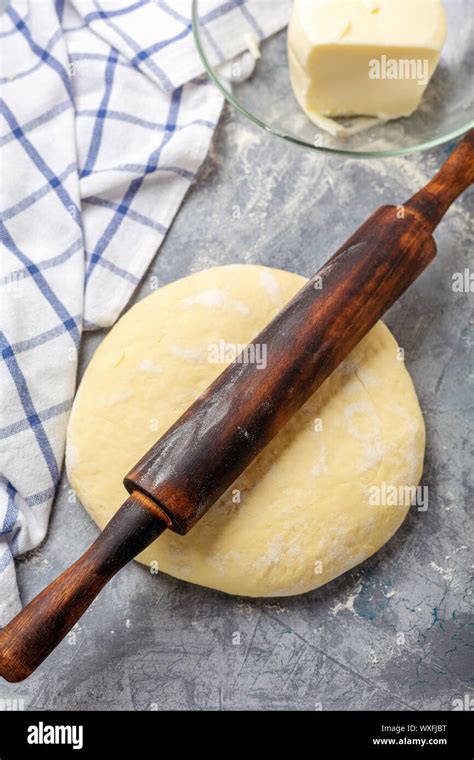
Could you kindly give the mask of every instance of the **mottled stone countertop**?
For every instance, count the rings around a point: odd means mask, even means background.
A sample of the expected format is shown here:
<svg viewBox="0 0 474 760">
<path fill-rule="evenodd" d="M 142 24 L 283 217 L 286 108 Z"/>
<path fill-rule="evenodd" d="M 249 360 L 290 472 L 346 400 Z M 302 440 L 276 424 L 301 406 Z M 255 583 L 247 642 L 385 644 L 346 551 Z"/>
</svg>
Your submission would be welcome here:
<svg viewBox="0 0 474 760">
<path fill-rule="evenodd" d="M 453 701 L 473 691 L 472 572 L 472 533 L 467 510 L 474 501 L 474 482 L 472 464 L 474 371 L 472 361 L 473 294 L 452 292 L 452 274 L 473 266 L 472 190 L 453 206 L 436 234 L 440 254 L 430 268 L 385 317 L 402 348 L 419 396 L 428 432 L 423 484 L 429 486 L 429 508 L 424 512 L 413 509 L 395 537 L 372 558 L 328 585 L 303 596 L 271 600 L 237 598 L 151 573 L 134 563 L 124 569 L 103 592 L 75 631 L 28 681 L 14 686 L 2 683 L 0 696 L 22 698 L 26 709 L 284 709 L 453 709 Z M 447 154 L 450 146 L 405 158 L 373 160 L 322 157 L 285 143 L 248 124 L 243 117 L 226 107 L 208 158 L 134 300 L 148 294 L 152 274 L 163 284 L 207 266 L 238 262 L 259 263 L 311 275 L 372 210 L 386 202 L 402 202 L 431 176 Z M 69 502 L 69 485 L 64 474 L 46 542 L 17 566 L 23 599 L 27 601 L 85 549 L 98 531 L 79 503 Z M 87 334 L 82 346 L 82 372 L 103 334 Z"/>
</svg>

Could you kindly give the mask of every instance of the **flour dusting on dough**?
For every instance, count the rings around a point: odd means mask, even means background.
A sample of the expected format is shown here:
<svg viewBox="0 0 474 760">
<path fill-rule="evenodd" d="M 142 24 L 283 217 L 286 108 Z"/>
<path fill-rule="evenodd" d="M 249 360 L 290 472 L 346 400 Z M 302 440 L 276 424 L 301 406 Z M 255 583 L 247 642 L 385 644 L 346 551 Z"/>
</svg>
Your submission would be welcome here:
<svg viewBox="0 0 474 760">
<path fill-rule="evenodd" d="M 163 367 L 154 363 L 151 359 L 145 358 L 138 364 L 138 371 L 142 372 L 154 374 L 161 374 L 163 371 Z"/>
<path fill-rule="evenodd" d="M 310 472 L 313 477 L 319 477 L 322 473 L 327 472 L 328 468 L 327 463 L 327 447 L 323 444 L 321 444 L 319 453 L 319 457 L 316 463 L 312 467 Z"/>
<path fill-rule="evenodd" d="M 375 377 L 373 373 L 361 364 L 359 364 L 355 370 L 355 374 L 362 384 L 366 389 L 374 386 L 377 382 Z"/>
<path fill-rule="evenodd" d="M 134 393 L 130 390 L 106 396 L 104 395 L 100 397 L 99 402 L 101 406 L 113 406 L 124 403 L 128 401 L 133 398 Z"/>
<path fill-rule="evenodd" d="M 243 555 L 239 552 L 234 550 L 231 550 L 223 554 L 208 557 L 208 563 L 222 575 L 225 575 L 226 569 L 227 564 L 232 561 L 240 564 L 244 559 Z"/>
<path fill-rule="evenodd" d="M 226 295 L 223 290 L 216 288 L 211 288 L 185 298 L 181 302 L 184 307 L 190 307 L 197 304 L 206 308 L 213 309 L 222 306 L 226 300 Z"/>
<path fill-rule="evenodd" d="M 278 307 L 282 307 L 282 295 L 280 286 L 276 277 L 268 270 L 263 270 L 259 272 L 259 279 L 262 286 L 273 302 Z"/>
<path fill-rule="evenodd" d="M 370 399 L 364 398 L 347 406 L 344 410 L 344 416 L 348 423 L 348 433 L 362 444 L 363 459 L 358 471 L 362 473 L 380 466 L 386 454 L 386 448 L 383 443 L 380 422 L 375 409 L 374 405 Z M 357 422 L 357 416 L 361 417 Z M 365 430 L 363 430 L 363 424 L 365 424 Z"/>
<path fill-rule="evenodd" d="M 211 288 L 200 292 L 192 296 L 185 298 L 181 301 L 182 305 L 189 308 L 194 305 L 199 305 L 209 309 L 217 309 L 226 306 L 230 307 L 236 310 L 245 317 L 250 313 L 249 307 L 240 300 L 232 299 L 221 289 L 217 288 Z"/>
<path fill-rule="evenodd" d="M 255 564 L 255 569 L 262 570 L 277 564 L 281 561 L 283 546 L 283 540 L 281 535 L 276 535 L 268 545 L 265 552 Z"/>
<path fill-rule="evenodd" d="M 183 347 L 173 344 L 171 347 L 171 353 L 176 357 L 182 359 L 187 362 L 194 363 L 199 363 L 204 362 L 206 358 L 206 354 L 204 350 L 198 347 Z"/>
<path fill-rule="evenodd" d="M 359 468 L 359 472 L 363 473 L 380 466 L 384 458 L 386 450 L 381 441 L 380 440 L 372 444 L 366 443 L 363 444 L 364 459 Z"/>
<path fill-rule="evenodd" d="M 364 398 L 345 407 L 344 411 L 344 415 L 349 422 L 349 428 L 352 434 L 359 439 L 361 435 L 360 429 L 353 421 L 353 416 L 359 414 L 362 416 L 375 417 L 373 404 L 372 404 L 366 399 Z M 363 435 L 362 440 L 367 439 Z"/>
<path fill-rule="evenodd" d="M 233 300 L 232 299 L 231 304 L 242 316 L 247 316 L 250 314 L 250 310 L 246 304 L 239 300 Z"/>
</svg>

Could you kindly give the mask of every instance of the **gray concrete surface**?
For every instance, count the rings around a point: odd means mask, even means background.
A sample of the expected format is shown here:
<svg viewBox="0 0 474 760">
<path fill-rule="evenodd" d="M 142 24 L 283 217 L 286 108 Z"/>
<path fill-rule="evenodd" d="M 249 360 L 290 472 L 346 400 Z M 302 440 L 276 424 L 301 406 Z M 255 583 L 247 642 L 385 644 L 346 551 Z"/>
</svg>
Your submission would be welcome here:
<svg viewBox="0 0 474 760">
<path fill-rule="evenodd" d="M 467 511 L 474 497 L 472 465 L 474 371 L 472 365 L 473 294 L 452 292 L 452 274 L 473 265 L 472 191 L 453 207 L 436 235 L 440 254 L 430 269 L 391 310 L 385 319 L 405 351 L 407 365 L 414 379 L 427 424 L 427 449 L 423 483 L 429 486 L 429 509 L 425 512 L 412 510 L 398 534 L 370 560 L 324 587 L 304 596 L 274 600 L 239 599 L 148 572 L 136 563 L 125 568 L 103 592 L 76 630 L 26 683 L 0 686 L 0 696 L 23 699 L 25 709 L 111 710 L 200 709 L 453 709 L 453 701 L 473 692 L 472 573 L 472 533 Z M 375 161 L 325 158 L 288 145 L 256 129 L 227 107 L 208 158 L 135 299 L 141 299 L 149 293 L 151 273 L 163 284 L 207 266 L 235 262 L 261 263 L 311 275 L 370 212 L 385 202 L 401 202 L 420 186 L 448 154 L 449 146 L 408 158 Z M 41 548 L 17 564 L 23 600 L 27 601 L 85 549 L 98 532 L 79 503 L 69 502 L 69 485 L 64 475 L 46 541 Z M 88 334 L 82 346 L 81 373 L 103 335 Z"/>
</svg>

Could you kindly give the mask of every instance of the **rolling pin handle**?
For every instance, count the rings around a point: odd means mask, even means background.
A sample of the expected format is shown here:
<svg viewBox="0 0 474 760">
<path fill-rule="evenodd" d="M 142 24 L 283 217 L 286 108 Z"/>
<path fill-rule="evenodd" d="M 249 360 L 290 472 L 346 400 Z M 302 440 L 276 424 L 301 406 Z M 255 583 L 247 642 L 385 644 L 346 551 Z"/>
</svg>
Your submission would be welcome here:
<svg viewBox="0 0 474 760">
<path fill-rule="evenodd" d="M 70 567 L 51 583 L 22 610 L 0 633 L 0 676 L 11 682 L 19 682 L 31 674 L 73 627 L 84 612 L 106 584 L 120 569 L 169 527 L 170 521 L 159 507 L 142 494 L 134 493 L 124 503 L 89 549 Z"/>
<path fill-rule="evenodd" d="M 421 220 L 427 224 L 431 232 L 435 229 L 452 203 L 474 182 L 474 127 L 466 135 L 453 151 L 437 173 L 423 188 L 416 193 L 403 205 L 414 212 Z"/>
</svg>

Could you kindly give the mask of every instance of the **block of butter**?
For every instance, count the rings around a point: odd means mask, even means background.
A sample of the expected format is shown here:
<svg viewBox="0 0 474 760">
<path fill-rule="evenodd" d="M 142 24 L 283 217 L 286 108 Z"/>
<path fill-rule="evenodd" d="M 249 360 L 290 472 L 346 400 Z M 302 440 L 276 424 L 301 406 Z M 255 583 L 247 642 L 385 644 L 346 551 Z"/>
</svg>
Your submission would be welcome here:
<svg viewBox="0 0 474 760">
<path fill-rule="evenodd" d="M 301 107 L 315 123 L 321 123 L 321 117 L 364 115 L 387 119 L 410 115 L 418 106 L 426 86 L 437 65 L 447 32 L 446 16 L 440 0 L 294 0 L 288 31 L 288 53 L 291 81 L 295 95 Z"/>
</svg>

